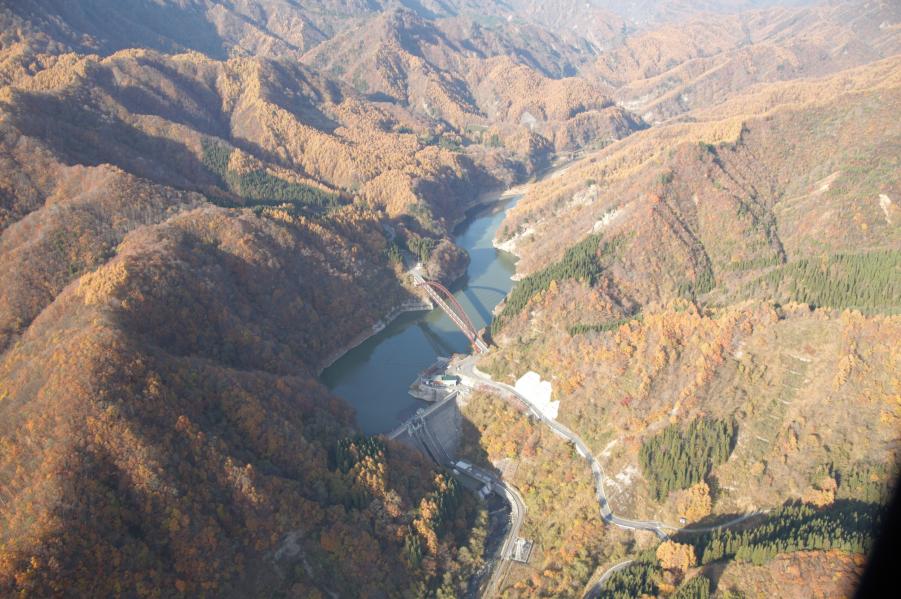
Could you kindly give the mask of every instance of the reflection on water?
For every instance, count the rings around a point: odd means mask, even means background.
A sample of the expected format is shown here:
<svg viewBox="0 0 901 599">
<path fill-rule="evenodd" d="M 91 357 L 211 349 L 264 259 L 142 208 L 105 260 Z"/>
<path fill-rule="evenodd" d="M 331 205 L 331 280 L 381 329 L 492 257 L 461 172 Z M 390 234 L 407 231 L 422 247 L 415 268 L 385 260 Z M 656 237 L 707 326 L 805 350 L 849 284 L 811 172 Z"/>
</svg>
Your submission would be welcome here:
<svg viewBox="0 0 901 599">
<path fill-rule="evenodd" d="M 425 404 L 407 394 L 408 387 L 419 372 L 432 364 L 437 356 L 470 352 L 468 340 L 439 308 L 429 312 L 403 314 L 384 330 L 349 352 L 322 373 L 322 380 L 333 392 L 347 401 L 356 409 L 359 427 L 367 434 L 389 432 Z M 515 270 L 513 257 L 492 247 L 492 239 L 508 207 L 518 198 L 510 198 L 502 203 L 474 209 L 456 231 L 456 243 L 470 253 L 471 262 L 466 275 L 451 288 L 477 329 L 486 326 L 490 320 L 492 310 L 512 287 L 511 277 Z"/>
</svg>

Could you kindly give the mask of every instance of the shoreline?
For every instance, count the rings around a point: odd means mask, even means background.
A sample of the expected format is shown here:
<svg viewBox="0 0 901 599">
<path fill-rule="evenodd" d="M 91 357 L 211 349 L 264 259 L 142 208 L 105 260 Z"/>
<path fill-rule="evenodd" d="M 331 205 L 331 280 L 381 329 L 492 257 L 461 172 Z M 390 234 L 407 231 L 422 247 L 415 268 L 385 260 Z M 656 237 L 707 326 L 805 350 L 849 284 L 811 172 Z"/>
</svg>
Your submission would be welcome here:
<svg viewBox="0 0 901 599">
<path fill-rule="evenodd" d="M 565 160 L 556 164 L 552 164 L 529 180 L 507 188 L 498 188 L 487 190 L 476 196 L 474 200 L 466 204 L 460 217 L 454 220 L 448 229 L 453 234 L 457 228 L 469 218 L 469 214 L 475 209 L 500 203 L 525 193 L 531 185 L 566 167 L 573 160 Z M 342 358 L 346 354 L 383 330 L 403 313 L 419 311 L 431 311 L 434 306 L 421 300 L 411 300 L 395 308 L 372 325 L 371 329 L 363 331 L 340 349 L 331 354 L 317 366 L 317 378 L 321 378 L 323 372 Z M 492 241 L 492 246 L 499 250 L 504 251 L 518 258 L 514 252 L 498 247 L 495 237 Z M 511 278 L 515 281 L 519 280 L 515 271 Z M 495 310 L 506 300 L 506 295 L 498 305 Z M 465 272 L 453 282 L 455 282 L 466 275 Z"/>
<path fill-rule="evenodd" d="M 474 200 L 470 201 L 464 206 L 461 216 L 451 221 L 449 228 L 450 233 L 454 239 L 458 236 L 453 234 L 459 226 L 465 222 L 469 217 L 471 212 L 479 208 L 502 202 L 514 196 L 518 193 L 516 190 L 526 184 L 519 184 L 512 187 L 504 188 L 497 188 L 485 191 L 477 195 Z"/>
<path fill-rule="evenodd" d="M 317 366 L 317 378 L 321 378 L 323 372 L 337 362 L 348 353 L 382 331 L 401 315 L 405 313 L 421 311 L 430 311 L 434 309 L 434 305 L 421 300 L 410 300 L 395 308 L 372 325 L 371 329 L 363 331 L 341 348 L 331 354 Z M 450 230 L 452 232 L 468 219 L 470 211 L 501 202 L 519 194 L 519 188 L 529 184 L 525 183 L 510 188 L 489 190 L 477 195 L 476 199 L 466 205 L 461 216 L 451 225 Z M 452 282 L 452 284 L 466 276 L 466 271 Z"/>
<path fill-rule="evenodd" d="M 529 180 L 508 189 L 501 197 L 516 195 L 525 195 L 533 185 L 545 180 L 564 174 L 567 170 L 577 159 L 564 159 L 552 164 L 534 176 Z M 523 231 L 512 236 L 504 241 L 499 241 L 496 232 L 491 245 L 496 249 L 510 254 L 518 259 L 522 257 L 517 252 L 517 242 L 534 233 L 534 227 L 530 226 Z M 522 280 L 520 274 L 515 271 L 511 278 L 515 281 Z"/>
<path fill-rule="evenodd" d="M 552 164 L 547 168 L 536 174 L 529 180 L 504 189 L 498 188 L 484 191 L 465 206 L 460 217 L 454 220 L 448 230 L 453 234 L 457 228 L 468 219 L 471 211 L 482 207 L 497 204 L 523 194 L 535 183 L 566 167 L 573 160 L 565 160 L 556 164 Z M 431 311 L 435 306 L 420 299 L 407 301 L 400 305 L 374 323 L 370 329 L 365 329 L 341 348 L 332 353 L 317 366 L 317 378 L 321 379 L 322 373 L 337 362 L 349 352 L 362 344 L 382 331 L 402 314 L 410 312 L 423 311 Z M 498 247 L 495 237 L 492 241 L 492 246 L 501 251 L 505 251 L 518 258 L 514 252 Z M 506 300 L 506 296 L 495 307 L 496 311 Z M 515 281 L 519 280 L 515 271 L 511 278 Z M 465 272 L 453 282 L 465 277 Z"/>
<path fill-rule="evenodd" d="M 317 378 L 321 378 L 323 372 L 337 362 L 349 352 L 384 330 L 401 315 L 406 313 L 424 311 L 431 311 L 435 306 L 422 300 L 410 300 L 394 308 L 387 314 L 371 325 L 370 330 L 364 330 L 345 345 L 331 354 L 317 366 Z"/>
<path fill-rule="evenodd" d="M 499 187 L 484 191 L 476 195 L 474 199 L 466 204 L 463 208 L 461 216 L 451 221 L 449 231 L 453 234 L 454 230 L 468 218 L 468 214 L 474 209 L 503 201 L 524 193 L 529 186 L 547 177 L 556 171 L 574 162 L 577 159 L 563 159 L 557 162 L 552 159 L 550 164 L 542 169 L 535 172 L 526 180 L 514 183 L 508 187 Z"/>
</svg>

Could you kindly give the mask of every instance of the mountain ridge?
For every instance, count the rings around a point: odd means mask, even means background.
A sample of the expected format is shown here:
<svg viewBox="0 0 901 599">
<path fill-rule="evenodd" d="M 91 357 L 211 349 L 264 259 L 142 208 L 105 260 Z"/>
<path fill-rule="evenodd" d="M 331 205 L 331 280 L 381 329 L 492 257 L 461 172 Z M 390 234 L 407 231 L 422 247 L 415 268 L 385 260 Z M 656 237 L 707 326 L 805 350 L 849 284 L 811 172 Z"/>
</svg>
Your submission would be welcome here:
<svg viewBox="0 0 901 599">
<path fill-rule="evenodd" d="M 451 242 L 452 229 L 483 193 L 532 178 L 557 158 L 568 165 L 531 185 L 505 218 L 495 242 L 519 256 L 516 284 L 487 332 L 496 345 L 480 367 L 509 383 L 531 369 L 552 383 L 562 422 L 582 436 L 603 464 L 611 500 L 642 519 L 701 520 L 800 502 L 822 521 L 863 506 L 877 510 L 897 464 L 898 250 L 901 246 L 899 10 L 888 2 L 789 3 L 750 0 L 638 2 L 333 2 L 329 0 L 168 0 L 132 3 L 31 1 L 0 6 L 0 563 L 0 594 L 142 596 L 452 597 L 472 591 L 491 560 L 488 511 L 446 473 L 403 445 L 359 434 L 351 409 L 318 381 L 318 368 L 416 294 L 405 278 L 404 254 L 415 256 L 443 281 L 458 275 L 467 256 Z M 861 531 L 840 531 L 832 555 L 816 543 L 744 545 L 694 569 L 669 563 L 688 546 L 709 560 L 721 538 L 673 539 L 677 547 L 603 524 L 590 478 L 569 447 L 496 397 L 478 391 L 464 408 L 464 458 L 503 472 L 527 503 L 523 532 L 535 541 L 530 563 L 512 565 L 502 590 L 511 597 L 577 595 L 627 554 L 637 562 L 609 579 L 612 588 L 669 597 L 721 567 L 726 573 L 714 596 L 728 596 L 726 584 L 771 589 L 781 564 L 816 572 L 837 563 L 850 578 L 860 570 Z M 735 444 L 681 473 L 673 461 L 649 473 L 650 455 L 662 447 L 680 459 L 700 449 L 673 446 L 680 438 L 732 430 Z M 815 592 L 819 581 L 794 579 L 789 586 Z"/>
</svg>

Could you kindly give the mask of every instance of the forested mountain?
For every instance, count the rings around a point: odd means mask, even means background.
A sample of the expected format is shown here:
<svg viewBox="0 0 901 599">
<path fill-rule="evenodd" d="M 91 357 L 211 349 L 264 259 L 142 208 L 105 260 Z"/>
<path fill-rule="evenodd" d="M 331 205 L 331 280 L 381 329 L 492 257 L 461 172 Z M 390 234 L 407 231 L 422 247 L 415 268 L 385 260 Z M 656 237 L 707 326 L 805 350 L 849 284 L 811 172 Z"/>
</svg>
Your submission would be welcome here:
<svg viewBox="0 0 901 599">
<path fill-rule="evenodd" d="M 783 596 L 781 588 L 803 595 L 845 596 L 853 587 L 857 569 L 841 555 L 809 553 L 810 549 L 859 553 L 868 547 L 872 522 L 897 476 L 899 413 L 897 406 L 901 295 L 898 283 L 901 242 L 898 114 L 901 37 L 893 4 L 876 3 L 755 12 L 735 17 L 746 24 L 768 22 L 782 31 L 766 45 L 792 49 L 798 69 L 778 76 L 749 67 L 749 77 L 735 77 L 728 43 L 718 49 L 731 18 L 706 18 L 636 36 L 597 61 L 623 81 L 606 81 L 624 94 L 641 91 L 648 128 L 583 157 L 533 187 L 508 214 L 495 243 L 519 255 L 518 281 L 491 327 L 498 348 L 479 366 L 509 384 L 530 369 L 553 383 L 561 421 L 581 436 L 605 467 L 607 493 L 616 512 L 650 521 L 716 521 L 797 501 L 806 505 L 768 541 L 716 540 L 716 553 L 705 553 L 696 536 L 687 534 L 678 542 L 699 552 L 681 567 L 658 554 L 615 575 L 606 588 L 614 596 L 682 594 L 680 582 L 698 573 L 719 572 L 707 562 L 729 563 L 727 576 L 713 588 L 719 597 L 746 590 Z M 510 586 L 513 597 L 549 594 L 585 579 L 584 570 L 616 563 L 630 542 L 608 527 L 606 549 L 564 535 L 547 542 L 563 555 L 536 565 Z M 481 442 L 495 461 L 503 456 L 495 448 L 522 441 L 514 432 L 490 428 Z M 816 68 L 802 59 L 811 39 L 826 32 L 819 42 L 831 49 Z M 765 522 L 741 527 L 751 539 L 770 534 Z M 553 496 L 537 493 L 530 500 L 552 512 Z M 794 571 L 810 571 L 805 581 L 776 569 L 790 562 Z M 830 568 L 846 572 L 841 585 L 825 581 Z M 692 101 L 668 105 L 668 88 Z M 684 80 L 708 95 L 688 94 Z M 696 26 L 712 39 L 688 34 Z M 757 52 L 753 41 L 740 51 Z"/>
<path fill-rule="evenodd" d="M 480 22 L 498 35 L 549 40 L 557 37 L 573 51 L 591 54 L 603 49 L 627 30 L 638 30 L 661 23 L 684 20 L 699 13 L 732 13 L 775 4 L 804 5 L 804 0 L 778 3 L 773 0 L 712 0 L 699 3 L 680 0 L 624 3 L 607 0 L 560 0 L 553 2 L 530 0 L 497 1 L 455 0 L 242 0 L 236 2 L 217 0 L 139 0 L 126 4 L 109 0 L 85 0 L 75 3 L 52 0 L 24 0 L 1 7 L 5 25 L 2 41 L 6 44 L 24 39 L 58 51 L 63 48 L 81 52 L 108 54 L 127 48 L 142 47 L 165 52 L 197 51 L 218 59 L 238 55 L 297 56 L 345 30 L 358 26 L 383 12 L 404 8 L 430 20 L 463 18 Z M 555 55 L 562 49 L 538 43 L 531 48 L 540 54 Z"/>
<path fill-rule="evenodd" d="M 475 499 L 458 491 L 419 456 L 393 444 L 362 452 L 345 441 L 357 436 L 350 410 L 315 380 L 319 367 L 409 297 L 387 254 L 390 227 L 412 239 L 441 239 L 475 192 L 522 175 L 541 156 L 478 146 L 479 163 L 462 147 L 443 142 L 447 126 L 400 109 L 379 108 L 354 89 L 304 66 L 276 46 L 224 51 L 198 43 L 197 28 L 190 5 L 144 4 L 157 20 L 131 6 L 46 4 L 4 6 L 3 74 L 0 109 L 2 183 L 0 187 L 0 363 L 0 594 L 105 596 L 184 595 L 401 596 L 460 592 L 481 563 L 484 524 Z M 273 3 L 268 8 L 307 14 L 298 5 Z M 166 28 L 132 37 L 129 26 Z M 125 42 L 148 46 L 118 50 Z"/>
<path fill-rule="evenodd" d="M 334 297 L 361 298 L 348 285 L 354 268 L 339 236 L 308 228 L 301 223 L 231 215 L 222 208 L 208 207 L 185 212 L 159 225 L 141 227 L 116 246 L 116 257 L 64 289 L 5 354 L 0 369 L 3 386 L 3 437 L 2 588 L 50 595 L 62 592 L 83 595 L 208 593 L 240 596 L 289 590 L 295 596 L 308 596 L 317 589 L 351 596 L 366 587 L 366 595 L 416 593 L 419 587 L 463 584 L 442 574 L 475 565 L 452 556 L 464 545 L 477 557 L 479 539 L 466 532 L 478 522 L 474 502 L 466 497 L 447 514 L 432 514 L 433 496 L 445 493 L 445 485 L 421 458 L 392 445 L 341 469 L 333 461 L 338 441 L 355 435 L 350 411 L 310 376 L 332 324 L 325 318 L 341 309 L 369 311 L 357 298 L 339 309 Z M 422 538 L 422 561 L 404 559 L 405 536 Z M 444 520 L 453 520 L 459 531 L 449 529 Z"/>
<path fill-rule="evenodd" d="M 867 3 L 866 11 L 853 4 L 840 3 L 799 8 L 778 7 L 730 15 L 706 14 L 637 34 L 604 51 L 582 68 L 582 74 L 589 79 L 616 88 L 611 94 L 624 105 L 649 121 L 659 121 L 727 100 L 734 94 L 756 84 L 824 75 L 897 54 L 898 21 L 901 16 L 901 8 L 893 1 Z"/>
<path fill-rule="evenodd" d="M 0 0 L 0 596 L 463 597 L 484 566 L 488 516 L 482 503 L 424 457 L 397 443 L 359 435 L 351 409 L 318 381 L 319 371 L 415 293 L 403 277 L 402 246 L 447 281 L 467 260 L 450 233 L 481 194 L 527 180 L 564 155 L 574 162 L 529 187 L 498 233 L 497 244 L 519 255 L 519 280 L 489 330 L 495 346 L 479 367 L 506 381 L 533 369 L 552 381 L 561 416 L 604 462 L 612 504 L 635 517 L 696 520 L 759 509 L 774 511 L 748 530 L 676 540 L 665 546 L 601 522 L 589 474 L 566 443 L 494 396 L 476 394 L 466 408 L 465 456 L 508 471 L 529 505 L 525 529 L 536 542 L 532 562 L 512 569 L 501 591 L 510 596 L 580 596 L 617 558 L 650 549 L 610 587 L 678 597 L 726 592 L 728 585 L 771 591 L 782 583 L 771 564 L 859 572 L 850 555 L 864 550 L 897 462 L 899 335 L 901 32 L 896 2 L 681 1 L 259 0 Z M 677 562 L 727 567 L 721 583 Z"/>
<path fill-rule="evenodd" d="M 556 151 L 577 149 L 589 143 L 606 142 L 623 137 L 641 126 L 639 119 L 613 104 L 600 88 L 577 78 L 550 79 L 545 73 L 566 72 L 567 67 L 558 63 L 566 55 L 550 56 L 557 64 L 551 63 L 529 46 L 522 47 L 521 40 L 470 21 L 456 20 L 451 23 L 428 21 L 411 11 L 402 10 L 384 14 L 317 47 L 303 58 L 307 63 L 348 82 L 373 100 L 402 105 L 416 114 L 446 122 L 468 141 L 524 149 L 540 140 L 548 140 Z M 533 43 L 543 47 L 566 46 L 553 36 L 546 34 Z"/>
</svg>

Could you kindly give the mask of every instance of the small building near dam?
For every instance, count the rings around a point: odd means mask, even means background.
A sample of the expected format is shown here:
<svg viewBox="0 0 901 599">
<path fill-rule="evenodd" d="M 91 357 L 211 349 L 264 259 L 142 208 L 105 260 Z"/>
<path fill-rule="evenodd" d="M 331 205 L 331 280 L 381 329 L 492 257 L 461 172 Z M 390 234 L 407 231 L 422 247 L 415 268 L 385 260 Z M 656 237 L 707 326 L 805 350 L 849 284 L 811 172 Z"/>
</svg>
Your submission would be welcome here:
<svg viewBox="0 0 901 599">
<path fill-rule="evenodd" d="M 460 384 L 460 377 L 453 375 L 445 374 L 441 374 L 436 376 L 430 377 L 427 381 L 430 385 L 441 387 L 454 387 Z"/>
</svg>

